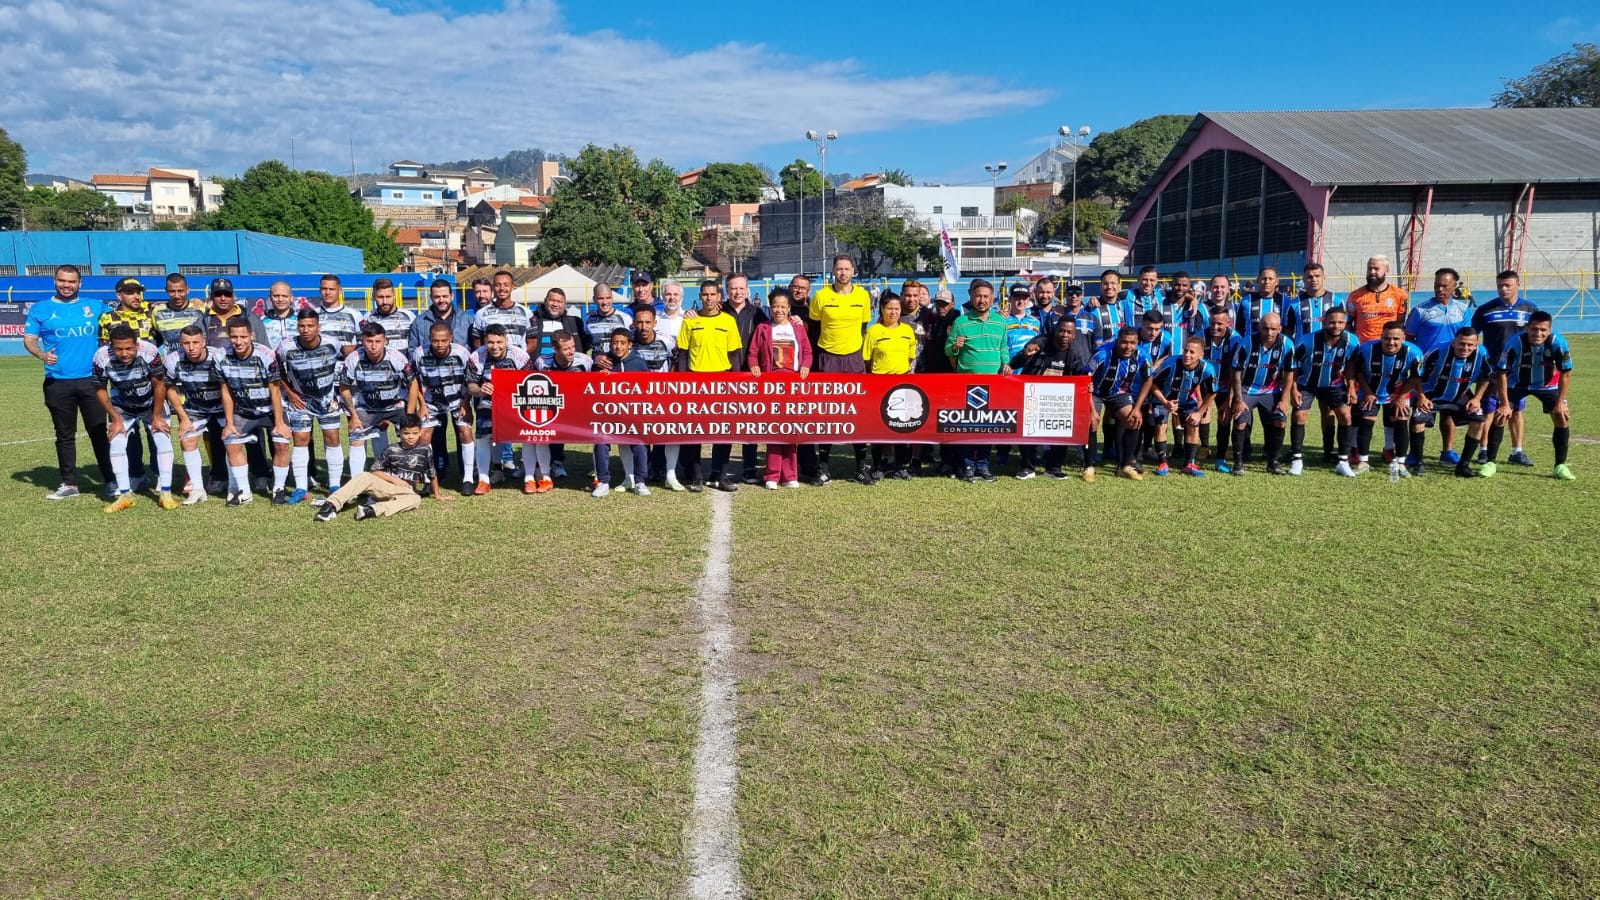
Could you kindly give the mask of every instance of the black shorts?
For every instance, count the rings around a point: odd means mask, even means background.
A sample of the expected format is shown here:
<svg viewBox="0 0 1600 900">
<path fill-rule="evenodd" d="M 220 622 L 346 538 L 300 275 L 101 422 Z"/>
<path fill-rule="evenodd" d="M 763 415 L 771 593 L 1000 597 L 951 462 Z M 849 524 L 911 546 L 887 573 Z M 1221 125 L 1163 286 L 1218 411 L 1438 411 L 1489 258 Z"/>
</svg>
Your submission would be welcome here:
<svg viewBox="0 0 1600 900">
<path fill-rule="evenodd" d="M 1433 427 L 1440 415 L 1447 416 L 1455 425 L 1460 426 L 1479 423 L 1483 422 L 1486 416 L 1482 411 L 1475 413 L 1470 413 L 1460 404 L 1435 404 L 1431 412 L 1424 413 L 1419 411 L 1414 411 L 1411 418 L 1412 423 Z"/>
<path fill-rule="evenodd" d="M 1352 405 L 1352 414 L 1356 419 L 1361 420 L 1376 421 L 1381 417 L 1386 424 L 1396 421 L 1395 408 L 1397 398 L 1387 403 L 1377 403 L 1369 410 L 1363 409 L 1359 402 Z"/>
<path fill-rule="evenodd" d="M 1102 398 L 1096 398 L 1100 401 L 1102 408 L 1113 411 L 1130 408 L 1135 405 L 1135 397 L 1130 393 L 1124 393 Z"/>
<path fill-rule="evenodd" d="M 819 349 L 814 352 L 813 371 L 820 373 L 865 374 L 865 359 L 859 351 L 852 354 L 836 354 Z"/>
<path fill-rule="evenodd" d="M 1559 396 L 1559 392 L 1555 390 L 1535 391 L 1517 389 L 1510 392 L 1510 400 L 1512 405 L 1518 409 L 1524 408 L 1525 398 L 1534 397 L 1541 402 L 1544 413 L 1551 414 L 1555 411 Z"/>
<path fill-rule="evenodd" d="M 1288 418 L 1278 406 L 1282 399 L 1281 391 L 1263 394 L 1253 394 L 1245 392 L 1240 396 L 1245 406 L 1244 411 L 1236 417 L 1236 425 L 1249 425 L 1252 421 L 1256 410 L 1260 410 L 1264 424 L 1283 425 Z"/>
<path fill-rule="evenodd" d="M 1300 411 L 1310 411 L 1315 403 L 1321 403 L 1324 409 L 1335 410 L 1349 405 L 1347 388 L 1341 387 L 1309 388 L 1301 388 L 1299 392 L 1299 401 L 1296 408 Z"/>
</svg>

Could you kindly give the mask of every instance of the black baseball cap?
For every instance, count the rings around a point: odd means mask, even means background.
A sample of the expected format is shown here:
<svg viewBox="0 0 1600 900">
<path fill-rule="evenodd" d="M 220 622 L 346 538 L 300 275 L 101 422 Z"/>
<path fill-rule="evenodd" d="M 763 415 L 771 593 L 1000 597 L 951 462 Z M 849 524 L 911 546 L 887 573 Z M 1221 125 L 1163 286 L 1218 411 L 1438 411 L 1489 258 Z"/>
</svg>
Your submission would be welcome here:
<svg viewBox="0 0 1600 900">
<path fill-rule="evenodd" d="M 644 271 L 637 271 L 632 274 L 630 284 L 652 284 L 653 280 L 650 274 Z"/>
<path fill-rule="evenodd" d="M 134 292 L 143 293 L 145 289 L 143 284 L 135 278 L 129 277 L 124 277 L 116 282 L 114 290 L 118 293 L 130 293 Z"/>
<path fill-rule="evenodd" d="M 1013 298 L 1031 296 L 1031 291 L 1028 286 L 1021 284 L 1015 284 L 1010 288 L 1009 295 Z"/>
<path fill-rule="evenodd" d="M 234 295 L 234 287 L 230 279 L 224 278 L 215 278 L 210 283 L 208 289 L 208 295 L 215 296 L 221 294 Z"/>
</svg>

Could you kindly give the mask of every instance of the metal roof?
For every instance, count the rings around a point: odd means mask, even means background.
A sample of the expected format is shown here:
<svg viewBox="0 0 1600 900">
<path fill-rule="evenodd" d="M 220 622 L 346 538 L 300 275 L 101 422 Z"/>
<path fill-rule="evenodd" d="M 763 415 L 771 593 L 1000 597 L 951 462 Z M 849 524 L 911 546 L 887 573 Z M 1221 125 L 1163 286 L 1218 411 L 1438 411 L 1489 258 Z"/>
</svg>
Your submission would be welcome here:
<svg viewBox="0 0 1600 900">
<path fill-rule="evenodd" d="M 1337 111 L 1209 112 L 1199 113 L 1155 173 L 1129 205 L 1123 219 L 1140 207 L 1208 124 L 1223 129 L 1272 160 L 1317 186 L 1354 186 L 1580 182 L 1600 182 L 1600 109 L 1465 108 Z"/>
</svg>

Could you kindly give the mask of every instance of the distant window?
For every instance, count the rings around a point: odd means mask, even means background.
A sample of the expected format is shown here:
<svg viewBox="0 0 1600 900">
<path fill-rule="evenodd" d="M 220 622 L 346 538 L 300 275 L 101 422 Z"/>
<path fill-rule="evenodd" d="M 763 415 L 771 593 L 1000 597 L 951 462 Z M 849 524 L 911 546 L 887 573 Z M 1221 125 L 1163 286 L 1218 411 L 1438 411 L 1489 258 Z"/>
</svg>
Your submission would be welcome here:
<svg viewBox="0 0 1600 900">
<path fill-rule="evenodd" d="M 395 191 L 390 194 L 391 199 L 399 200 L 404 198 L 404 193 L 399 191 Z"/>
<path fill-rule="evenodd" d="M 162 187 L 162 192 L 163 196 L 174 196 L 179 193 L 179 189 L 175 186 L 168 185 Z"/>
<path fill-rule="evenodd" d="M 435 199 L 434 193 L 430 192 L 424 192 L 421 197 L 426 200 L 430 200 Z"/>
<path fill-rule="evenodd" d="M 190 208 L 187 206 L 178 206 L 177 209 L 178 214 L 187 214 L 190 212 Z"/>
<path fill-rule="evenodd" d="M 943 205 L 934 205 L 932 209 L 933 214 L 943 214 Z"/>
<path fill-rule="evenodd" d="M 162 265 L 113 264 L 102 266 L 102 274 L 118 276 L 161 276 L 166 274 L 166 268 Z"/>
<path fill-rule="evenodd" d="M 0 265 L 0 276 L 14 276 L 16 273 L 16 269 L 14 265 Z"/>
<path fill-rule="evenodd" d="M 980 214 L 978 206 L 964 206 L 960 208 L 960 217 L 978 217 Z"/>
<path fill-rule="evenodd" d="M 25 268 L 26 274 L 30 276 L 53 276 L 59 264 L 56 263 L 40 265 L 27 265 Z M 91 272 L 91 266 L 86 262 L 75 263 L 81 272 Z"/>
<path fill-rule="evenodd" d="M 202 264 L 187 264 L 179 266 L 178 270 L 181 274 L 190 275 L 235 275 L 240 273 L 237 265 Z"/>
</svg>

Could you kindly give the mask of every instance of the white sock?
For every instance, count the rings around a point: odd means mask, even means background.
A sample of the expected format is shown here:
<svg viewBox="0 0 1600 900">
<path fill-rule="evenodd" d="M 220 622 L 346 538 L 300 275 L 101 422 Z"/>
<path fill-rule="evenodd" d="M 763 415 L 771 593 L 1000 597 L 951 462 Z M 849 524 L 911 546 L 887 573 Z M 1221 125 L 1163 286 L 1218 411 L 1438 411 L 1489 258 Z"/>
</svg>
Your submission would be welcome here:
<svg viewBox="0 0 1600 900">
<path fill-rule="evenodd" d="M 328 486 L 330 490 L 342 484 L 344 471 L 345 455 L 343 446 L 337 443 L 325 444 L 324 448 L 329 482 Z"/>
<path fill-rule="evenodd" d="M 156 448 L 159 489 L 163 493 L 171 491 L 174 456 L 172 443 L 169 435 L 165 433 L 152 431 L 152 439 Z"/>
<path fill-rule="evenodd" d="M 474 461 L 476 457 L 476 449 L 472 441 L 461 442 L 459 450 L 462 469 L 462 482 L 470 484 L 475 481 L 474 472 Z"/>
<path fill-rule="evenodd" d="M 118 493 L 126 493 L 130 492 L 129 463 L 127 455 L 127 446 L 129 438 L 129 432 L 125 430 L 110 440 L 110 448 L 112 468 Z"/>
<path fill-rule="evenodd" d="M 187 477 L 192 481 L 192 490 L 205 491 L 205 473 L 200 451 L 197 446 L 194 450 L 183 450 L 184 463 Z"/>
<path fill-rule="evenodd" d="M 275 493 L 284 489 L 290 473 L 290 466 L 272 466 L 273 476 L 273 492 Z"/>
<path fill-rule="evenodd" d="M 675 478 L 681 449 L 681 445 L 677 444 L 669 444 L 664 447 L 665 475 Z"/>
<path fill-rule="evenodd" d="M 476 439 L 475 444 L 478 474 L 479 479 L 486 481 L 489 479 L 489 472 L 497 460 L 492 454 L 496 448 L 491 437 L 485 436 Z"/>
<path fill-rule="evenodd" d="M 352 477 L 362 472 L 366 462 L 366 446 L 364 442 L 350 444 L 348 450 L 348 471 Z"/>
<path fill-rule="evenodd" d="M 1522 453 L 1524 449 L 1520 446 L 1514 446 L 1511 451 L 1513 454 Z"/>
<path fill-rule="evenodd" d="M 253 496 L 248 471 L 248 465 L 229 465 L 230 486 L 236 491 L 246 497 Z"/>
<path fill-rule="evenodd" d="M 631 484 L 634 481 L 635 473 L 633 447 L 628 445 L 619 445 L 622 467 L 626 482 Z"/>
<path fill-rule="evenodd" d="M 291 466 L 296 487 L 301 490 L 309 490 L 309 477 L 308 473 L 310 452 L 309 447 L 294 446 L 291 450 Z"/>
</svg>

